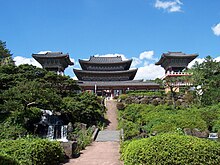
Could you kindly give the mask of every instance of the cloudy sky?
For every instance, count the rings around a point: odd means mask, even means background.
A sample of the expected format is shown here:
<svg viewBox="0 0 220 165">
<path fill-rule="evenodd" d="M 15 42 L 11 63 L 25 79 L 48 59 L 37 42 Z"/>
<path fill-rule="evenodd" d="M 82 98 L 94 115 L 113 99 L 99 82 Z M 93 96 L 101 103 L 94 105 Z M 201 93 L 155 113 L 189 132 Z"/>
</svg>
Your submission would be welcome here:
<svg viewBox="0 0 220 165">
<path fill-rule="evenodd" d="M 163 76 L 164 72 L 162 68 L 153 64 L 160 58 L 162 53 L 169 51 L 181 51 L 188 54 L 199 53 L 199 62 L 208 55 L 210 55 L 218 60 L 220 59 L 220 0 L 118 0 L 37 0 L 33 1 L 27 0 L 0 0 L 1 17 L 0 34 L 0 40 L 6 41 L 7 47 L 13 53 L 13 57 L 17 65 L 27 63 L 41 67 L 31 56 L 34 53 L 38 53 L 44 51 L 59 51 L 65 53 L 69 53 L 71 58 L 75 65 L 66 69 L 65 74 L 75 78 L 72 68 L 79 68 L 78 59 L 88 59 L 91 55 L 102 56 L 115 56 L 120 55 L 125 59 L 133 58 L 132 68 L 139 68 L 135 79 L 152 79 Z"/>
</svg>

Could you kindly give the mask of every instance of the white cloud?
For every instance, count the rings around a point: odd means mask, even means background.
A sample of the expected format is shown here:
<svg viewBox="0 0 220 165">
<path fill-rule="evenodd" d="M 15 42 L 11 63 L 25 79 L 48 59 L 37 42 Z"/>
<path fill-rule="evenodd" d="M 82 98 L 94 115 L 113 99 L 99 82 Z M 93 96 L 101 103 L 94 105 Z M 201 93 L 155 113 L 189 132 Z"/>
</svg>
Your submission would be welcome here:
<svg viewBox="0 0 220 165">
<path fill-rule="evenodd" d="M 220 62 L 220 56 L 218 57 L 217 57 L 213 60 L 217 60 L 215 61 Z"/>
<path fill-rule="evenodd" d="M 154 60 L 153 55 L 154 55 L 154 51 L 144 51 L 146 52 L 142 52 L 139 57 L 141 60 L 145 59 Z"/>
<path fill-rule="evenodd" d="M 213 32 L 216 36 L 220 36 L 220 23 L 218 23 L 218 24 L 212 27 Z"/>
<path fill-rule="evenodd" d="M 73 68 L 75 65 L 75 60 L 72 58 L 70 58 L 70 61 L 74 63 L 74 65 L 71 65 L 68 67 Z"/>
<path fill-rule="evenodd" d="M 136 67 L 142 63 L 142 62 L 139 58 L 135 57 L 132 57 L 133 60 L 131 66 L 132 68 Z"/>
<path fill-rule="evenodd" d="M 161 78 L 165 73 L 164 69 L 161 67 L 151 63 L 151 64 L 146 65 L 142 67 L 138 68 L 137 75 L 136 73 L 135 80 L 141 79 L 150 80 L 152 80 L 157 78 Z"/>
<path fill-rule="evenodd" d="M 200 63 L 204 62 L 205 59 L 203 58 L 197 58 L 195 59 L 188 64 L 188 68 L 191 68 L 197 61 L 200 65 Z"/>
<path fill-rule="evenodd" d="M 154 7 L 159 9 L 163 9 L 168 12 L 182 12 L 181 8 L 181 4 L 182 6 L 183 4 L 180 0 L 166 1 L 156 0 L 156 3 L 155 1 Z"/>
<path fill-rule="evenodd" d="M 79 79 L 75 76 L 71 78 L 74 80 L 78 80 Z"/>
<path fill-rule="evenodd" d="M 27 64 L 36 66 L 41 68 L 43 67 L 39 64 L 41 63 L 38 63 L 35 59 L 31 58 L 28 58 L 20 56 L 16 56 L 16 58 L 15 56 L 13 60 L 15 61 L 15 65 L 18 66 L 23 64 Z"/>
<path fill-rule="evenodd" d="M 46 54 L 48 52 L 53 52 L 51 51 L 41 51 L 36 54 Z"/>
</svg>

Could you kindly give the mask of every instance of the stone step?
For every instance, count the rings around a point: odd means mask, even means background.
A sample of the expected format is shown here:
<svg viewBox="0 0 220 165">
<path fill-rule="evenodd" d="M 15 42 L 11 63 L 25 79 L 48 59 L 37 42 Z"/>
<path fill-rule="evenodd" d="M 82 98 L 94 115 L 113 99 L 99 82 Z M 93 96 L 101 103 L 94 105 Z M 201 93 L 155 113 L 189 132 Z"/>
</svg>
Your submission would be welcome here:
<svg viewBox="0 0 220 165">
<path fill-rule="evenodd" d="M 106 130 L 102 131 L 99 131 L 98 135 L 95 141 L 98 142 L 110 142 L 108 141 L 115 142 L 119 142 L 120 140 L 120 131 L 115 131 Z"/>
</svg>

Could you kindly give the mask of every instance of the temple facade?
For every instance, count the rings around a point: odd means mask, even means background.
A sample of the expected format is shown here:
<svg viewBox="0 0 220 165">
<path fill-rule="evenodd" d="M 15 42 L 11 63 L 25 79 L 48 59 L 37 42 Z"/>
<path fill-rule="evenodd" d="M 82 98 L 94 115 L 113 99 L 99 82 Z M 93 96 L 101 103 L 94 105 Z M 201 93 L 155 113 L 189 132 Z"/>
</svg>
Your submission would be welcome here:
<svg viewBox="0 0 220 165">
<path fill-rule="evenodd" d="M 159 85 L 153 82 L 149 81 L 137 80 L 133 80 L 136 74 L 137 70 L 138 69 L 130 69 L 131 63 L 132 63 L 132 59 L 126 60 L 122 60 L 121 56 L 113 57 L 97 57 L 91 56 L 89 60 L 79 60 L 82 70 L 73 69 L 73 70 L 75 74 L 78 79 L 78 85 L 85 91 L 90 91 L 96 93 L 97 95 L 104 96 L 113 97 L 118 95 L 124 93 L 129 90 L 157 90 L 160 88 Z"/>
<path fill-rule="evenodd" d="M 79 60 L 82 70 L 80 70 L 74 69 L 74 72 L 78 79 L 78 80 L 87 81 L 124 81 L 133 80 L 136 74 L 137 70 L 138 69 L 133 69 L 129 70 L 132 60 L 122 60 L 121 56 L 115 57 L 97 57 L 91 56 L 89 60 Z"/>
<path fill-rule="evenodd" d="M 170 80 L 174 78 L 183 77 L 185 78 L 177 81 L 173 81 L 172 84 L 170 84 L 165 87 L 165 91 L 166 93 L 170 91 L 169 85 L 172 85 L 174 88 L 175 92 L 179 92 L 180 91 L 180 87 L 189 86 L 193 85 L 192 84 L 189 80 L 189 77 L 193 75 L 191 74 L 193 73 L 185 72 L 187 70 L 188 64 L 198 56 L 198 54 L 187 54 L 180 52 L 167 52 L 169 53 L 164 53 L 162 54 L 160 60 L 154 65 L 161 65 L 161 67 L 163 67 L 165 71 L 165 75 L 161 78 L 164 80 Z"/>
<path fill-rule="evenodd" d="M 41 64 L 43 68 L 49 71 L 53 71 L 60 75 L 62 75 L 64 74 L 64 70 L 70 65 L 73 65 L 74 63 L 70 61 L 69 54 L 64 54 L 61 52 L 48 52 L 44 54 L 32 54 L 32 57 Z"/>
</svg>

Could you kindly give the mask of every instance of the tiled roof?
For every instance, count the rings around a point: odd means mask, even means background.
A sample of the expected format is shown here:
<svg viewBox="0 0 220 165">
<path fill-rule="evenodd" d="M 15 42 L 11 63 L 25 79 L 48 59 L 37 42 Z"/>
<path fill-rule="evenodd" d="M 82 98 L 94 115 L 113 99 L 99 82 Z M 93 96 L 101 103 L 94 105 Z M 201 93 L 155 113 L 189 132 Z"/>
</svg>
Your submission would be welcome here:
<svg viewBox="0 0 220 165">
<path fill-rule="evenodd" d="M 44 54 L 33 54 L 33 56 L 38 57 L 58 57 L 69 56 L 69 54 L 64 54 L 61 52 L 47 52 Z"/>
<path fill-rule="evenodd" d="M 158 86 L 159 88 L 159 84 L 155 83 L 151 81 L 135 80 L 131 80 L 129 81 L 77 81 L 78 85 L 81 86 L 108 86 L 108 87 L 115 86 Z"/>
<path fill-rule="evenodd" d="M 73 71 L 78 73 L 93 74 L 123 74 L 128 73 L 135 72 L 138 70 L 136 69 L 125 70 L 119 71 L 97 71 L 83 70 L 73 69 Z"/>
<path fill-rule="evenodd" d="M 90 62 L 97 63 L 115 63 L 123 61 L 122 60 L 121 56 L 113 57 L 99 57 L 91 56 L 89 60 Z"/>
<path fill-rule="evenodd" d="M 32 54 L 32 57 L 40 63 L 41 65 L 44 64 L 45 59 L 46 60 L 56 59 L 60 59 L 65 66 L 66 64 L 65 68 L 66 67 L 69 65 L 73 65 L 74 63 L 70 61 L 69 54 L 67 53 L 68 54 L 64 54 L 61 52 L 48 52 L 44 54 Z"/>
<path fill-rule="evenodd" d="M 189 62 L 196 58 L 198 55 L 199 54 L 186 54 L 182 52 L 169 52 L 167 53 L 163 53 L 159 61 L 154 64 L 156 65 L 160 65 L 166 60 L 164 59 L 171 58 L 184 58 L 189 59 Z"/>
<path fill-rule="evenodd" d="M 167 53 L 163 53 L 162 57 L 163 56 L 167 56 L 178 57 L 188 57 L 192 56 L 192 57 L 196 56 L 196 57 L 199 55 L 195 54 L 186 54 L 182 52 L 169 52 Z"/>
<path fill-rule="evenodd" d="M 137 69 L 126 70 L 118 71 L 95 71 L 81 70 L 73 69 L 73 70 L 75 74 L 79 80 L 94 81 L 120 81 L 133 80 L 136 74 L 137 70 Z"/>
</svg>

